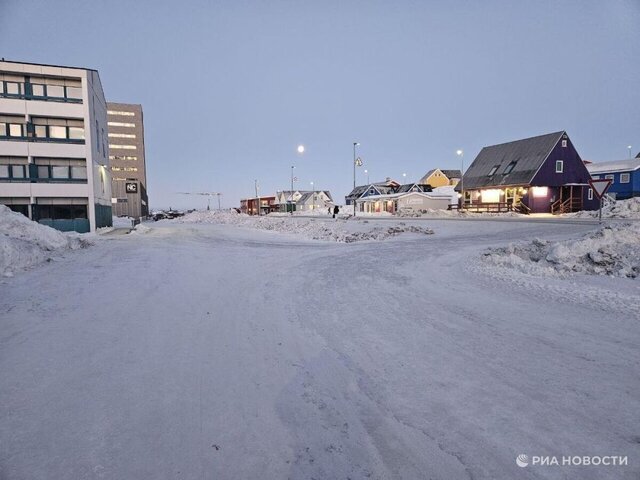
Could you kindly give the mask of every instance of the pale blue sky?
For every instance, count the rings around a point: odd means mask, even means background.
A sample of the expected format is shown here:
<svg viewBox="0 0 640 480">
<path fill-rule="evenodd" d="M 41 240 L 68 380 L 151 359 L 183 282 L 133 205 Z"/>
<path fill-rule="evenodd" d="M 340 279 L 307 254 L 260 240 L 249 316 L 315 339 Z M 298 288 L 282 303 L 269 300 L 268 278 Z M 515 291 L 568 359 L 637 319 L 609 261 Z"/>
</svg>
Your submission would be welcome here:
<svg viewBox="0 0 640 480">
<path fill-rule="evenodd" d="M 640 149 L 640 0 L 512 1 L 226 1 L 56 1 L 0 0 L 0 56 L 13 60 L 89 67 L 99 70 L 108 101 L 142 103 L 145 113 L 149 192 L 151 207 L 203 207 L 207 200 L 176 195 L 180 191 L 223 191 L 226 206 L 236 206 L 241 197 L 253 195 L 254 178 L 259 180 L 263 196 L 288 187 L 290 166 L 296 164 L 297 188 L 308 189 L 310 180 L 319 188 L 329 189 L 341 202 L 352 186 L 352 141 L 362 142 L 359 153 L 364 161 L 358 183 L 364 180 L 364 168 L 369 169 L 372 181 L 392 177 L 416 180 L 432 167 L 459 168 L 456 149 L 463 148 L 467 165 L 483 146 L 566 129 L 583 158 L 601 161 L 625 158 L 629 144 L 636 154 Z M 307 152 L 299 158 L 295 146 L 304 143 Z"/>
</svg>

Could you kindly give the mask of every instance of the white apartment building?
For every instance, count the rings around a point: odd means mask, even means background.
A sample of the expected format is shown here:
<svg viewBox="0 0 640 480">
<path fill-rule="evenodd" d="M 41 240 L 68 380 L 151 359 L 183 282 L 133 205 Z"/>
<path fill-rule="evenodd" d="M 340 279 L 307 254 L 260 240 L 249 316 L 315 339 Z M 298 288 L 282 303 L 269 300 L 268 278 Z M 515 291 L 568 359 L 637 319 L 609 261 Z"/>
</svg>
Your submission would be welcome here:
<svg viewBox="0 0 640 480">
<path fill-rule="evenodd" d="M 0 203 L 37 221 L 60 230 L 86 232 L 112 225 L 111 186 L 107 130 L 107 107 L 98 71 L 89 69 L 15 62 L 1 60 L 0 65 Z"/>
</svg>

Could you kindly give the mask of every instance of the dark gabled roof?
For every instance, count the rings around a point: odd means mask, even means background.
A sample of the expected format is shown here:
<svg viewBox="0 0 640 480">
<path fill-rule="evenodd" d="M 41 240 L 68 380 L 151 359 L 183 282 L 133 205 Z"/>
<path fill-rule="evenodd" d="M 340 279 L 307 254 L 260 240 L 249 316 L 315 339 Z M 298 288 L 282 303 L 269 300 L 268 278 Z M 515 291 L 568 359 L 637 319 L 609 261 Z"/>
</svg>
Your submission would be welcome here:
<svg viewBox="0 0 640 480">
<path fill-rule="evenodd" d="M 483 148 L 465 173 L 463 180 L 465 190 L 485 187 L 509 185 L 526 185 L 530 183 L 555 146 L 566 132 L 561 131 Z M 511 162 L 515 162 L 513 170 L 505 175 L 504 171 Z M 497 166 L 495 173 L 490 176 L 491 170 Z M 460 189 L 462 185 L 458 184 L 456 190 Z"/>
<path fill-rule="evenodd" d="M 382 182 L 378 182 L 365 185 L 356 186 L 346 197 L 347 198 L 357 197 L 358 198 L 372 187 L 373 187 L 382 193 L 388 193 L 388 189 L 392 189 L 395 185 L 399 185 L 396 182 L 390 179 L 388 179 Z"/>
<path fill-rule="evenodd" d="M 452 170 L 441 170 L 442 173 L 450 179 L 455 178 L 461 178 L 461 171 L 459 170 L 454 170 L 456 169 Z"/>
<path fill-rule="evenodd" d="M 640 158 L 640 151 L 636 156 L 635 158 Z"/>
<path fill-rule="evenodd" d="M 430 185 L 415 183 L 410 184 L 406 184 L 396 188 L 394 193 L 403 193 L 410 192 L 415 186 L 415 190 L 423 193 L 433 191 Z"/>
</svg>

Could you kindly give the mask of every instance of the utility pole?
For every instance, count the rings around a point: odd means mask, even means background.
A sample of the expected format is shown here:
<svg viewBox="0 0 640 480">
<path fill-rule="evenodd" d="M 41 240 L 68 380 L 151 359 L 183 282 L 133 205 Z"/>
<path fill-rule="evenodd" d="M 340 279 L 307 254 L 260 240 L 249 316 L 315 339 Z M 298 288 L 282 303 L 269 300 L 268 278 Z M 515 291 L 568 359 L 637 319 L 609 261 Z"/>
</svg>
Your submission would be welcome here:
<svg viewBox="0 0 640 480">
<path fill-rule="evenodd" d="M 356 147 L 360 145 L 360 143 L 358 142 L 353 142 L 353 190 L 357 189 L 356 188 L 356 165 L 357 161 L 356 152 Z M 356 215 L 356 199 L 354 198 L 352 199 L 353 207 L 353 212 L 354 218 Z"/>
<path fill-rule="evenodd" d="M 257 179 L 255 180 L 254 181 L 255 187 L 256 201 L 257 211 L 257 215 L 260 216 L 260 200 L 258 192 L 258 183 Z"/>
</svg>

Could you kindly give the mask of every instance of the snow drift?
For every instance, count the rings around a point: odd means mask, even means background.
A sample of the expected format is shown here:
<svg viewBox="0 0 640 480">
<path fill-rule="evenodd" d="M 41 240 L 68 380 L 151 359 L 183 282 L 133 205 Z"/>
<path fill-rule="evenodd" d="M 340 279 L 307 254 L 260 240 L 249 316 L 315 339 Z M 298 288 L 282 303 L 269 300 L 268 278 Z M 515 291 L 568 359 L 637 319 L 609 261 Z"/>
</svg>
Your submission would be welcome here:
<svg viewBox="0 0 640 480">
<path fill-rule="evenodd" d="M 498 266 L 512 268 L 524 273 L 536 275 L 565 275 L 574 273 L 636 278 L 640 275 L 640 224 L 622 224 L 613 226 L 606 226 L 579 239 L 556 242 L 536 239 L 526 245 L 517 245 L 511 244 L 506 247 L 489 249 L 483 256 L 484 262 Z"/>
<path fill-rule="evenodd" d="M 53 254 L 68 250 L 83 248 L 90 245 L 89 241 L 74 233 L 66 234 L 44 225 L 32 221 L 20 213 L 14 212 L 4 205 L 0 205 L 0 275 L 7 276 L 12 276 L 13 272 L 25 269 L 51 259 Z"/>
<path fill-rule="evenodd" d="M 606 218 L 639 219 L 640 219 L 640 197 L 635 197 L 625 200 L 611 201 L 607 201 L 603 207 L 602 212 L 602 216 Z M 598 210 L 592 211 L 583 211 L 575 213 L 565 214 L 569 217 L 586 218 L 597 218 L 599 214 Z"/>
<path fill-rule="evenodd" d="M 358 222 L 349 222 L 343 219 L 338 219 L 334 221 L 326 221 L 310 219 L 264 216 L 251 216 L 244 214 L 239 214 L 234 211 L 195 211 L 175 221 L 182 223 L 197 223 L 228 224 L 237 226 L 297 235 L 310 239 L 348 243 L 371 240 L 382 240 L 405 233 L 409 233 L 430 235 L 434 233 L 432 229 L 416 226 L 408 226 L 401 222 L 397 224 L 383 227 L 379 226 L 371 226 Z"/>
</svg>

